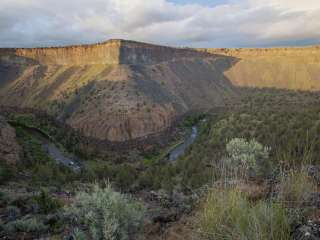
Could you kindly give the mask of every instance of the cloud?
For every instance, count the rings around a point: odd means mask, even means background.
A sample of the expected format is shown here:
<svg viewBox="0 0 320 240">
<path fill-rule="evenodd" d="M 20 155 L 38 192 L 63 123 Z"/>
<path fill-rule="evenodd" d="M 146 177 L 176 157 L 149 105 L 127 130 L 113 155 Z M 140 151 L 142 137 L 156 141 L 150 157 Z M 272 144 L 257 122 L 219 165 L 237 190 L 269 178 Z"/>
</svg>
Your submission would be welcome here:
<svg viewBox="0 0 320 240">
<path fill-rule="evenodd" d="M 112 38 L 123 38 L 169 45 L 184 46 L 229 47 L 287 45 L 299 43 L 317 43 L 320 39 L 320 0 L 233 0 L 211 7 L 198 4 L 189 4 L 179 5 L 167 0 L 35 0 L 0 0 L 0 47 L 27 47 L 61 45 L 97 42 Z"/>
</svg>

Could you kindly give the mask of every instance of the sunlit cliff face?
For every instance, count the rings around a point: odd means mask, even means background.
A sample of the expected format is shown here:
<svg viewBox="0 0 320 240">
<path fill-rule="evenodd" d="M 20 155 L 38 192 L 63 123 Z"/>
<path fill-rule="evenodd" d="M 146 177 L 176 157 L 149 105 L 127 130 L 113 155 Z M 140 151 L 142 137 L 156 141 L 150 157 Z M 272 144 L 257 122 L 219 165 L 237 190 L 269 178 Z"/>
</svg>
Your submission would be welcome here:
<svg viewBox="0 0 320 240">
<path fill-rule="evenodd" d="M 225 74 L 232 83 L 237 86 L 279 88 L 297 90 L 318 91 L 320 88 L 320 79 L 319 75 L 320 67 L 320 46 L 314 46 L 312 47 L 290 48 L 240 49 L 206 49 L 207 52 L 229 56 L 239 59 L 239 61 L 231 68 L 226 71 Z"/>
</svg>

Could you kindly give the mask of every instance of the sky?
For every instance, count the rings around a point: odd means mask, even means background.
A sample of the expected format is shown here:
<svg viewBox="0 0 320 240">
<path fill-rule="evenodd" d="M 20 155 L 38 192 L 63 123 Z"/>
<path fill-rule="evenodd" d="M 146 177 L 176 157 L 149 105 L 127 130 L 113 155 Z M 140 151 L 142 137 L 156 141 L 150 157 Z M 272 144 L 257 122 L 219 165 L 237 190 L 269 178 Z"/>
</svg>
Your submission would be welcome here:
<svg viewBox="0 0 320 240">
<path fill-rule="evenodd" d="M 32 47 L 55 46 L 101 42 L 110 39 L 126 39 L 175 46 L 204 47 L 263 47 L 320 44 L 320 0 L 167 0 L 0 0 L 0 47 Z"/>
</svg>

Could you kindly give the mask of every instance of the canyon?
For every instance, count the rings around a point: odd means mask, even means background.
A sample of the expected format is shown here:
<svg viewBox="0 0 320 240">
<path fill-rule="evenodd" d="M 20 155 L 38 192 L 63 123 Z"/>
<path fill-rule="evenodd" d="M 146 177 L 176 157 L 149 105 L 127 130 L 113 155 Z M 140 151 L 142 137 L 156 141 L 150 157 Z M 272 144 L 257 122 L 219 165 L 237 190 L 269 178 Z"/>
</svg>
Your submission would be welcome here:
<svg viewBox="0 0 320 240">
<path fill-rule="evenodd" d="M 180 117 L 191 112 L 204 112 L 216 107 L 222 107 L 231 100 L 237 99 L 240 87 L 275 88 L 297 90 L 316 91 L 320 90 L 320 48 L 316 46 L 300 48 L 244 49 L 204 49 L 176 48 L 123 40 L 110 40 L 99 44 L 61 47 L 13 49 L 0 49 L 0 105 L 8 107 L 30 108 L 45 111 L 88 137 L 115 142 L 121 142 L 141 138 L 160 133 L 169 128 Z"/>
</svg>

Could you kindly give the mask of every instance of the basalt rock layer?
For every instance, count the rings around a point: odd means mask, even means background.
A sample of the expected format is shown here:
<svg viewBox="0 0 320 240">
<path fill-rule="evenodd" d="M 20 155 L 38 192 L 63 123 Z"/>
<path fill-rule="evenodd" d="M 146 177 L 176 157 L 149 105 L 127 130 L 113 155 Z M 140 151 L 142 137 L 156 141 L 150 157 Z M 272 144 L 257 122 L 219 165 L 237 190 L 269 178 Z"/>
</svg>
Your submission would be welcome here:
<svg viewBox="0 0 320 240">
<path fill-rule="evenodd" d="M 84 65 L 107 64 L 156 64 L 166 61 L 170 61 L 183 58 L 196 57 L 201 57 L 210 56 L 210 53 L 202 52 L 198 52 L 192 49 L 173 48 L 169 47 L 131 41 L 119 40 L 110 40 L 102 43 L 87 45 L 79 45 L 63 47 L 35 48 L 0 49 L 0 59 L 9 64 L 14 64 L 37 63 L 43 65 Z"/>
<path fill-rule="evenodd" d="M 118 142 L 140 138 L 159 133 L 168 128 L 181 116 L 191 111 L 205 111 L 217 106 L 223 106 L 227 99 L 238 97 L 238 87 L 270 87 L 305 90 L 320 90 L 320 51 L 319 47 L 278 49 L 199 49 L 177 48 L 120 40 L 110 40 L 101 44 L 46 48 L 14 49 L 0 49 L 0 105 L 44 110 L 59 119 L 64 121 L 87 136 L 103 140 Z"/>
</svg>

